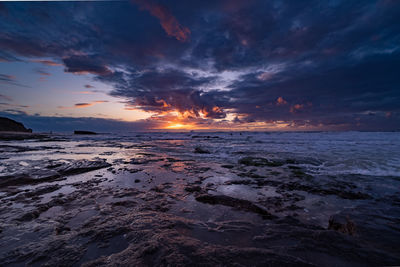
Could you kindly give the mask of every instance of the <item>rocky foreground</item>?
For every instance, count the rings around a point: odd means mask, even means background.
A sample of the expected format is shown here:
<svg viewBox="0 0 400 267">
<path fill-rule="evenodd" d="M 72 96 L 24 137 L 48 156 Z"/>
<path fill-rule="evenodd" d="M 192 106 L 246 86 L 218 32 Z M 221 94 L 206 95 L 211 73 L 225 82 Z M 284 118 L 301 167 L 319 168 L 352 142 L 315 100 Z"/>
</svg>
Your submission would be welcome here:
<svg viewBox="0 0 400 267">
<path fill-rule="evenodd" d="M 400 216 L 399 177 L 385 177 L 385 183 L 377 184 L 376 177 L 359 175 L 346 176 L 310 175 L 303 166 L 322 164 L 315 158 L 277 158 L 265 156 L 265 152 L 254 152 L 254 143 L 247 143 L 224 159 L 217 152 L 227 141 L 214 139 L 212 147 L 206 135 L 185 140 L 152 140 L 146 137 L 136 142 L 125 142 L 114 140 L 68 140 L 58 139 L 19 144 L 8 142 L 1 143 L 0 191 L 0 265 L 69 266 L 186 266 L 375 266 L 400 264 Z"/>
</svg>

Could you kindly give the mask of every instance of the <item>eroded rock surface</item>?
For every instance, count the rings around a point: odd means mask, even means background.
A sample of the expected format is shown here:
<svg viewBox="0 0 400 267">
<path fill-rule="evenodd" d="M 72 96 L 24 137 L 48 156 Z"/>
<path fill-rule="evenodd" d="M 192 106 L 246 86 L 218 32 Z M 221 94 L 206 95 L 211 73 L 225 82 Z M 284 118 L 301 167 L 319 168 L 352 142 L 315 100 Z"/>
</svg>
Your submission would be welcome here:
<svg viewBox="0 0 400 267">
<path fill-rule="evenodd" d="M 325 159 L 289 155 L 276 153 L 271 156 L 268 140 L 257 142 L 245 135 L 221 135 L 159 134 L 141 134 L 123 138 L 89 136 L 82 140 L 76 136 L 34 143 L 17 143 L 9 142 L 0 144 L 5 158 L 0 165 L 0 265 L 69 266 L 328 266 L 366 266 L 397 265 L 400 261 L 398 242 L 400 238 L 400 207 L 398 203 L 400 180 L 397 176 L 378 177 L 370 175 L 347 174 L 333 175 L 314 171 L 325 166 Z M 213 153 L 200 155 L 194 151 L 197 146 L 210 148 Z"/>
</svg>

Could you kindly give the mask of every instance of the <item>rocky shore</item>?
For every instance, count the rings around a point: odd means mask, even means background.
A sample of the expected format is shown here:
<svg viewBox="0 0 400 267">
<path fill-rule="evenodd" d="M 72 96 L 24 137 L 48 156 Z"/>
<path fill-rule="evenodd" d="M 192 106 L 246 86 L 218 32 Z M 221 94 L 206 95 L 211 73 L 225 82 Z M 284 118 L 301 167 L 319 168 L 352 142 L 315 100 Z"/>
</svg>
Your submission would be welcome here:
<svg viewBox="0 0 400 267">
<path fill-rule="evenodd" d="M 0 155 L 3 159 L 0 166 L 0 265 L 69 266 L 252 266 L 366 266 L 395 265 L 400 263 L 400 254 L 397 248 L 400 237 L 400 177 L 385 177 L 378 184 L 375 176 L 349 174 L 343 175 L 310 174 L 306 166 L 322 166 L 323 160 L 304 157 L 271 157 L 266 150 L 256 151 L 260 144 L 241 136 L 236 140 L 224 140 L 224 135 L 216 138 L 147 134 L 135 136 L 125 141 L 121 138 L 81 140 L 75 137 L 22 143 L 2 142 L 0 148 Z M 229 153 L 221 148 L 234 144 L 236 148 Z"/>
</svg>

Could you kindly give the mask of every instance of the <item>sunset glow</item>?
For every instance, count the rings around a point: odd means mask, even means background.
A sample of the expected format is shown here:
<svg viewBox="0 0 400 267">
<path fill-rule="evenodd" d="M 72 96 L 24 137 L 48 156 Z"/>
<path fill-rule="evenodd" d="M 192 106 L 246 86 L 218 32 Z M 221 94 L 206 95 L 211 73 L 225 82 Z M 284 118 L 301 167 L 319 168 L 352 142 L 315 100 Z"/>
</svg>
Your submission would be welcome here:
<svg viewBox="0 0 400 267">
<path fill-rule="evenodd" d="M 188 125 L 180 124 L 181 123 L 177 123 L 175 124 L 174 124 L 166 126 L 166 129 L 188 129 L 189 127 Z"/>
<path fill-rule="evenodd" d="M 390 19 L 397 17 L 394 1 L 380 1 L 378 5 L 360 2 L 360 13 L 353 14 L 345 3 L 321 4 L 321 13 L 315 14 L 307 13 L 310 7 L 298 9 L 291 4 L 278 4 L 273 1 L 259 1 L 200 3 L 193 5 L 192 0 L 177 4 L 171 0 L 134 0 L 122 1 L 78 2 L 76 6 L 66 2 L 26 3 L 0 3 L 0 115 L 26 122 L 31 128 L 39 130 L 73 129 L 80 124 L 79 118 L 95 128 L 107 125 L 109 131 L 121 131 L 128 129 L 139 131 L 156 130 L 216 130 L 238 131 L 355 130 L 397 130 L 400 126 L 400 113 L 397 108 L 400 101 L 398 90 L 399 48 L 395 25 Z M 367 25 L 363 21 L 380 21 L 379 26 Z M 344 23 L 336 23 L 339 12 Z M 50 126 L 49 117 L 55 122 Z M 60 20 L 66 16 L 71 20 Z"/>
<path fill-rule="evenodd" d="M 400 205 L 400 0 L 31 0 L 0 0 L 0 266 L 328 266 L 400 266 Z"/>
</svg>

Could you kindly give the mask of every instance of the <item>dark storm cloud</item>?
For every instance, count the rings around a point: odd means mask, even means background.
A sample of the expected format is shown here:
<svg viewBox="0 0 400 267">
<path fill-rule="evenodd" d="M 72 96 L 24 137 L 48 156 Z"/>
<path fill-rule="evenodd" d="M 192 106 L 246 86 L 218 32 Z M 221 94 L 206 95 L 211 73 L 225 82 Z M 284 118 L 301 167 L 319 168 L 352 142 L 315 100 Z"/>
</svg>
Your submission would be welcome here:
<svg viewBox="0 0 400 267">
<path fill-rule="evenodd" d="M 64 72 L 69 72 L 77 74 L 85 74 L 89 73 L 102 76 L 102 75 L 106 75 L 111 74 L 111 70 L 97 59 L 93 57 L 85 56 L 70 56 L 72 57 L 64 58 L 63 61 L 66 67 Z"/>
<path fill-rule="evenodd" d="M 350 116 L 360 112 L 369 111 L 399 112 L 400 93 L 398 89 L 398 76 L 397 71 L 400 67 L 400 52 L 387 55 L 378 55 L 367 57 L 360 61 L 348 66 L 327 67 L 317 66 L 304 67 L 295 65 L 266 81 L 261 81 L 258 76 L 249 75 L 243 80 L 231 85 L 232 90 L 226 94 L 234 100 L 229 103 L 229 107 L 235 107 L 239 113 L 248 114 L 251 119 L 269 119 L 290 120 L 290 118 L 300 118 L 304 119 L 333 114 L 341 112 Z M 287 105 L 279 105 L 275 103 L 281 96 Z M 303 113 L 295 115 L 289 113 Z"/>
<path fill-rule="evenodd" d="M 95 75 L 96 80 L 112 84 L 114 88 L 111 94 L 122 98 L 127 104 L 148 111 L 161 113 L 176 110 L 194 117 L 223 118 L 231 111 L 237 114 L 237 123 L 259 121 L 268 122 L 280 120 L 288 122 L 294 127 L 301 125 L 345 125 L 349 129 L 400 129 L 399 111 L 400 83 L 396 73 L 400 66 L 400 3 L 396 1 L 319 1 L 315 0 L 299 1 L 224 1 L 156 1 L 137 0 L 129 2 L 64 3 L 5 3 L 0 23 L 0 61 L 10 61 L 22 57 L 39 58 L 51 58 L 64 63 L 66 72 L 80 74 L 89 73 Z"/>
<path fill-rule="evenodd" d="M 223 118 L 227 115 L 216 106 L 214 102 L 203 89 L 214 81 L 216 77 L 199 77 L 195 75 L 181 71 L 171 69 L 161 70 L 154 69 L 128 75 L 117 74 L 99 78 L 100 81 L 109 82 L 113 84 L 116 88 L 112 93 L 113 95 L 123 97 L 127 99 L 127 103 L 134 106 L 138 106 L 143 110 L 155 112 L 163 112 L 177 110 L 182 113 L 188 112 L 190 115 L 197 116 L 201 113 L 208 118 Z"/>
</svg>

